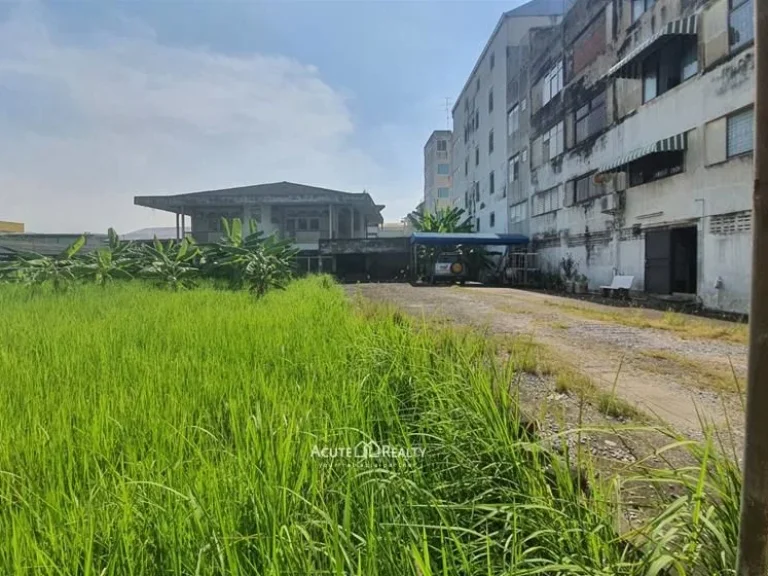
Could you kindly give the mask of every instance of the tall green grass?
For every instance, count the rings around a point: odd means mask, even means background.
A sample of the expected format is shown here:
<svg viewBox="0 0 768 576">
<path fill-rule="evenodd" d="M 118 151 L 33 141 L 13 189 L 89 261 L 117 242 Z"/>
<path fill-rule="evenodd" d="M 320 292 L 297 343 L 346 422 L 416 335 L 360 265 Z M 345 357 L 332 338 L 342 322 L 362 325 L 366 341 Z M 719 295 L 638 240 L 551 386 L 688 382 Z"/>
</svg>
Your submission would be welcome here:
<svg viewBox="0 0 768 576">
<path fill-rule="evenodd" d="M 577 455 L 590 485 L 525 431 L 507 387 L 514 375 L 497 361 L 493 344 L 472 332 L 427 329 L 391 310 L 351 306 L 340 289 L 326 278 L 309 278 L 257 301 L 246 294 L 203 289 L 184 293 L 160 292 L 137 284 L 78 288 L 66 294 L 33 294 L 19 286 L 0 287 L 0 574 L 100 575 L 181 574 L 342 575 L 645 574 L 677 566 L 684 570 L 713 566 L 704 547 L 686 548 L 691 542 L 707 542 L 708 524 L 723 527 L 722 516 L 698 504 L 709 498 L 696 475 L 657 479 L 684 485 L 684 499 L 665 524 L 657 521 L 642 535 L 620 536 L 616 481 L 599 481 L 585 455 Z M 342 449 L 372 440 L 395 448 L 424 450 L 423 456 L 370 459 L 317 457 L 319 448 Z M 689 526 L 693 516 L 697 533 L 681 534 L 680 525 Z M 708 479 L 712 468 L 710 455 L 701 470 Z M 731 549 L 735 537 L 729 534 L 720 545 Z"/>
</svg>

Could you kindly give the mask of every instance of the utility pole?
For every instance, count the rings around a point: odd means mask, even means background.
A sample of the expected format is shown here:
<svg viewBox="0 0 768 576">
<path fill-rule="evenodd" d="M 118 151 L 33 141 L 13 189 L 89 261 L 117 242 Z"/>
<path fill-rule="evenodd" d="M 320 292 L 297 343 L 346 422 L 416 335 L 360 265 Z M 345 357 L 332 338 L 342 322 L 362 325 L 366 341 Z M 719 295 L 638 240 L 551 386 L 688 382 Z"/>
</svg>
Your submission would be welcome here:
<svg viewBox="0 0 768 576">
<path fill-rule="evenodd" d="M 738 576 L 765 576 L 768 572 L 768 417 L 765 412 L 768 408 L 768 274 L 763 275 L 762 267 L 768 260 L 768 0 L 754 0 L 756 70 L 754 112 L 754 128 L 755 132 L 753 214 L 752 226 L 753 244 L 748 375 L 746 413 L 746 430 L 738 559 Z"/>
</svg>

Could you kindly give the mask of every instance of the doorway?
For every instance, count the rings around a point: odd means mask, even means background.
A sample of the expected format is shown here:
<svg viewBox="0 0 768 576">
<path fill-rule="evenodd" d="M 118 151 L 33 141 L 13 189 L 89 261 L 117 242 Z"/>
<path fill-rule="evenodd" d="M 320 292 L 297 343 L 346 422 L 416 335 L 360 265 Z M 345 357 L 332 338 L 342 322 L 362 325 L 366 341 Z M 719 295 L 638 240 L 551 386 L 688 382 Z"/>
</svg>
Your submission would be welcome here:
<svg viewBox="0 0 768 576">
<path fill-rule="evenodd" d="M 692 226 L 678 228 L 654 230 L 647 231 L 645 237 L 645 292 L 660 294 L 682 293 L 695 294 L 697 286 L 697 228 Z"/>
</svg>

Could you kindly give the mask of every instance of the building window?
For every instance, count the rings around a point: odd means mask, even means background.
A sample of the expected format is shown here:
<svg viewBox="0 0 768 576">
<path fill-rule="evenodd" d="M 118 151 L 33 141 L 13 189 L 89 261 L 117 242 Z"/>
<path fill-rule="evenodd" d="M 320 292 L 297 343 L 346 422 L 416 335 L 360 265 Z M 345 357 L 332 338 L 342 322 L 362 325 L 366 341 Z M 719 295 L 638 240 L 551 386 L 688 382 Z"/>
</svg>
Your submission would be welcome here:
<svg viewBox="0 0 768 576">
<path fill-rule="evenodd" d="M 750 42 L 754 39 L 753 10 L 753 0 L 730 0 L 729 23 L 729 42 L 731 51 L 738 49 Z"/>
<path fill-rule="evenodd" d="M 445 163 L 439 163 L 437 166 L 437 173 L 441 175 L 449 175 L 450 173 L 450 168 L 449 164 Z"/>
<path fill-rule="evenodd" d="M 480 232 L 480 219 L 478 218 L 476 218 L 475 224 L 476 232 Z"/>
<path fill-rule="evenodd" d="M 480 191 L 479 182 L 474 182 L 473 184 L 475 201 L 479 201 L 480 199 Z"/>
<path fill-rule="evenodd" d="M 684 165 L 684 151 L 673 151 L 649 155 L 632 162 L 629 167 L 629 186 L 636 186 L 681 173 Z"/>
<path fill-rule="evenodd" d="M 634 22 L 638 20 L 643 13 L 649 9 L 655 4 L 655 0 L 632 0 L 632 21 Z"/>
<path fill-rule="evenodd" d="M 566 185 L 566 205 L 582 202 L 595 197 L 603 195 L 604 191 L 603 186 L 595 183 L 593 178 L 595 174 L 590 174 L 577 179 L 569 181 Z"/>
<path fill-rule="evenodd" d="M 519 128 L 519 106 L 515 105 L 508 113 L 507 117 L 508 129 L 508 136 L 512 136 Z"/>
<path fill-rule="evenodd" d="M 656 57 L 646 59 L 643 63 L 643 102 L 645 103 L 655 98 L 658 94 L 658 66 L 659 62 Z"/>
<path fill-rule="evenodd" d="M 437 143 L 437 151 L 440 152 L 447 152 L 447 141 L 445 140 L 438 140 Z"/>
<path fill-rule="evenodd" d="M 464 172 L 466 177 L 468 174 L 468 168 L 469 162 L 468 158 L 469 157 L 465 158 Z"/>
<path fill-rule="evenodd" d="M 512 183 L 519 180 L 519 155 L 516 155 L 508 161 L 508 182 Z"/>
<path fill-rule="evenodd" d="M 493 195 L 495 191 L 495 176 L 494 171 L 491 171 L 489 175 L 489 194 Z"/>
<path fill-rule="evenodd" d="M 479 147 L 476 147 L 475 150 L 475 165 L 478 166 L 479 164 L 480 154 Z"/>
<path fill-rule="evenodd" d="M 532 216 L 536 216 L 551 212 L 559 209 L 559 187 L 554 187 L 534 195 L 532 201 Z"/>
<path fill-rule="evenodd" d="M 446 187 L 439 187 L 437 190 L 437 197 L 442 199 L 449 198 L 450 196 L 450 189 Z"/>
<path fill-rule="evenodd" d="M 564 123 L 560 122 L 542 136 L 542 153 L 543 161 L 547 161 L 555 158 L 564 152 Z"/>
<path fill-rule="evenodd" d="M 490 156 L 493 152 L 494 148 L 494 133 L 492 129 L 489 133 L 488 140 L 489 154 Z"/>
<path fill-rule="evenodd" d="M 754 111 L 752 107 L 727 118 L 727 155 L 729 158 L 753 151 L 754 140 L 753 135 L 753 117 Z"/>
<path fill-rule="evenodd" d="M 494 104 L 493 93 L 493 89 L 491 88 L 488 95 L 488 110 L 489 114 L 493 112 Z"/>
<path fill-rule="evenodd" d="M 524 221 L 527 217 L 527 202 L 523 202 L 510 207 L 510 223 L 516 223 Z"/>
<path fill-rule="evenodd" d="M 686 80 L 697 74 L 698 70 L 698 47 L 696 42 L 690 42 L 683 50 L 681 66 L 682 68 L 681 74 L 682 80 Z"/>
<path fill-rule="evenodd" d="M 489 222 L 490 228 L 494 228 L 495 226 L 495 213 L 493 212 L 491 212 L 489 216 Z"/>
<path fill-rule="evenodd" d="M 543 105 L 548 103 L 553 98 L 562 90 L 563 84 L 563 62 L 561 61 L 544 77 L 543 84 Z"/>
<path fill-rule="evenodd" d="M 490 69 L 493 70 L 495 66 L 495 53 L 492 52 L 490 55 Z"/>
<path fill-rule="evenodd" d="M 575 139 L 576 143 L 580 143 L 588 137 L 601 131 L 605 126 L 607 121 L 606 108 L 606 101 L 605 92 L 599 94 L 588 103 L 577 110 L 575 114 Z"/>
</svg>

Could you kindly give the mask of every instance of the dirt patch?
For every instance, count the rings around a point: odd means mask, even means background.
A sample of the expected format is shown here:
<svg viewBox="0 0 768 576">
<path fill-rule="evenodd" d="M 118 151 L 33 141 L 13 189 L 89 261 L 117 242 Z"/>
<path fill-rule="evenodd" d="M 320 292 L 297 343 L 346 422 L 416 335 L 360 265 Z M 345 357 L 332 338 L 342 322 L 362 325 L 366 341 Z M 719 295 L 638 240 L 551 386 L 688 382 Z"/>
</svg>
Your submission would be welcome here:
<svg viewBox="0 0 768 576">
<path fill-rule="evenodd" d="M 615 425 L 618 420 L 612 420 L 600 411 L 600 405 L 613 397 L 629 404 L 642 412 L 693 439 L 703 438 L 703 423 L 728 432 L 740 454 L 743 441 L 743 408 L 737 385 L 746 375 L 747 345 L 732 341 L 741 337 L 718 339 L 714 335 L 736 333 L 743 328 L 716 320 L 677 318 L 671 321 L 673 328 L 655 328 L 653 322 L 669 323 L 662 313 L 652 312 L 657 318 L 625 321 L 616 317 L 617 309 L 590 303 L 579 303 L 576 308 L 588 307 L 589 313 L 574 308 L 573 300 L 537 293 L 501 288 L 415 287 L 408 284 L 362 284 L 348 287 L 348 291 L 376 301 L 391 302 L 410 314 L 486 329 L 490 334 L 507 336 L 537 344 L 556 361 L 561 374 L 564 366 L 575 374 L 586 376 L 602 395 L 593 396 L 588 408 L 598 414 L 588 422 L 603 425 Z M 574 400 L 579 406 L 578 417 L 583 420 L 585 408 L 577 392 L 558 386 L 555 371 L 550 374 L 538 374 L 538 385 L 528 377 L 519 384 L 521 400 L 529 409 L 538 410 L 543 401 L 537 393 L 527 397 L 533 390 L 546 389 L 545 404 L 563 404 Z M 566 425 L 576 426 L 573 410 L 566 410 Z M 729 375 L 735 378 L 733 388 L 728 385 Z"/>
</svg>

